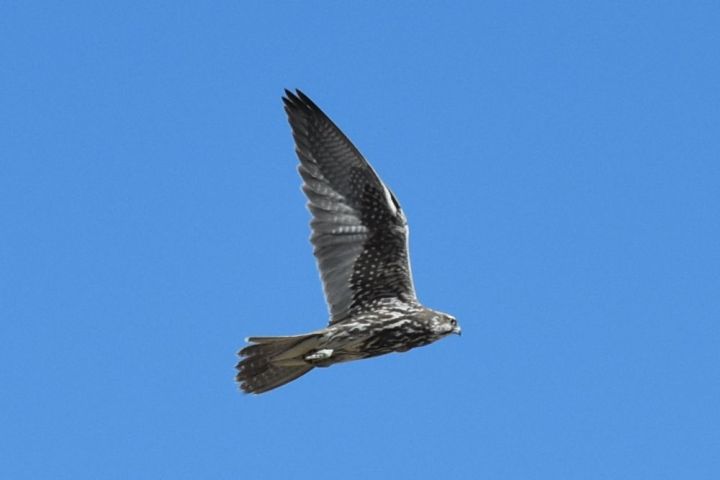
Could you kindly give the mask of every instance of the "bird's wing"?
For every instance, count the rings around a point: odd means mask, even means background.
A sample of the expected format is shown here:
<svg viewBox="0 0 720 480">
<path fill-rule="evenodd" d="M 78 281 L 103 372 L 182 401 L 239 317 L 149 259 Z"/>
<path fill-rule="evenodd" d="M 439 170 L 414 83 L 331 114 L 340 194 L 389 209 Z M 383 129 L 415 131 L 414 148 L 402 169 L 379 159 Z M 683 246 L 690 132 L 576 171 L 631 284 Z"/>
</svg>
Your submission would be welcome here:
<svg viewBox="0 0 720 480">
<path fill-rule="evenodd" d="M 396 298 L 408 302 L 416 302 L 409 261 L 407 222 L 397 200 L 360 153 L 340 130 L 308 97 L 298 90 L 294 93 L 287 90 L 283 99 L 293 134 L 300 163 L 299 171 L 304 183 L 302 188 L 309 200 L 308 206 L 313 216 L 311 223 L 312 233 L 311 237 L 331 315 L 330 324 L 338 322 L 354 312 L 368 309 L 379 300 Z"/>
</svg>

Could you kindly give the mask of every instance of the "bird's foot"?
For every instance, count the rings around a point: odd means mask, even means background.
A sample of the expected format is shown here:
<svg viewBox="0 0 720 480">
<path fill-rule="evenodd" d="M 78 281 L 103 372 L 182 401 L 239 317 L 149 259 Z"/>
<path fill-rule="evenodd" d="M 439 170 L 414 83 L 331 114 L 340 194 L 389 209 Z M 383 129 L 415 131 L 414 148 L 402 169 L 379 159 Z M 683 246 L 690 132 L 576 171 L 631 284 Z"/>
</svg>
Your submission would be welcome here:
<svg viewBox="0 0 720 480">
<path fill-rule="evenodd" d="M 334 349 L 322 349 L 308 355 L 304 357 L 306 361 L 314 361 L 325 360 L 331 357 L 333 353 Z"/>
</svg>

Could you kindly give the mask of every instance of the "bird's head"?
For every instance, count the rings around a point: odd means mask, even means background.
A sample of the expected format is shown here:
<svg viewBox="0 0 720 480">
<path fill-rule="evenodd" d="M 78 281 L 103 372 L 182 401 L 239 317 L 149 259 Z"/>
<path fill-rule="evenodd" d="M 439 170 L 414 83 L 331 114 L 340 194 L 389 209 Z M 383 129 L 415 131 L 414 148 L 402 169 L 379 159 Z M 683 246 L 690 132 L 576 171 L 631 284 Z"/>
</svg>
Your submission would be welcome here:
<svg viewBox="0 0 720 480">
<path fill-rule="evenodd" d="M 439 312 L 433 312 L 430 321 L 431 328 L 435 334 L 442 336 L 448 335 L 452 333 L 459 335 L 461 335 L 461 329 L 457 321 L 453 316 Z"/>
</svg>

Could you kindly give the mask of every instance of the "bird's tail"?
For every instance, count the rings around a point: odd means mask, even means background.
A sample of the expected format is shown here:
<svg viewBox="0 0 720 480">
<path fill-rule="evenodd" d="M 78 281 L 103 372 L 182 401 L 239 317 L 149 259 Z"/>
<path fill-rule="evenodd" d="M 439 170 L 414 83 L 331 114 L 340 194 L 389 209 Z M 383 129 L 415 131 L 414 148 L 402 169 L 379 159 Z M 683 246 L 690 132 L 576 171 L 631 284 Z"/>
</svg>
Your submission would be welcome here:
<svg viewBox="0 0 720 480">
<path fill-rule="evenodd" d="M 238 354 L 242 359 L 236 366 L 238 372 L 235 379 L 240 383 L 240 388 L 246 393 L 259 394 L 281 386 L 304 375 L 314 367 L 305 362 L 304 357 L 307 353 L 317 347 L 320 334 L 312 333 L 303 335 L 270 337 L 251 337 L 246 340 L 251 344 L 242 349 Z"/>
</svg>

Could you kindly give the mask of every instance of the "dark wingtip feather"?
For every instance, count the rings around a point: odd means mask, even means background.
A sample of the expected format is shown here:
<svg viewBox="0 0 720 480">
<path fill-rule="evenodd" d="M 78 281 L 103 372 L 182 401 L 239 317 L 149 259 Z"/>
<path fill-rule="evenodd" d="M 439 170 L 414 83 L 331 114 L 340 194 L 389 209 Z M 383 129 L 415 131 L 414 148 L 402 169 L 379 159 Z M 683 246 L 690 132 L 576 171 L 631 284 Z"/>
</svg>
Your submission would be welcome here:
<svg viewBox="0 0 720 480">
<path fill-rule="evenodd" d="M 285 94 L 282 98 L 285 105 L 291 107 L 296 108 L 300 108 L 304 106 L 304 102 L 300 99 L 298 95 L 287 89 L 284 89 Z"/>
<path fill-rule="evenodd" d="M 300 90 L 296 88 L 296 93 L 298 98 L 305 104 L 305 106 L 310 108 L 311 109 L 320 111 L 319 107 L 306 95 Z"/>
<path fill-rule="evenodd" d="M 282 97 L 286 110 L 289 114 L 292 111 L 296 112 L 301 111 L 308 113 L 319 114 L 325 116 L 324 112 L 305 94 L 299 89 L 295 89 L 295 93 L 287 89 L 284 89 L 285 95 Z"/>
<path fill-rule="evenodd" d="M 294 107 L 297 102 L 297 98 L 290 90 L 286 89 L 284 89 L 284 95 L 282 98 L 283 102 L 286 107 Z"/>
</svg>

